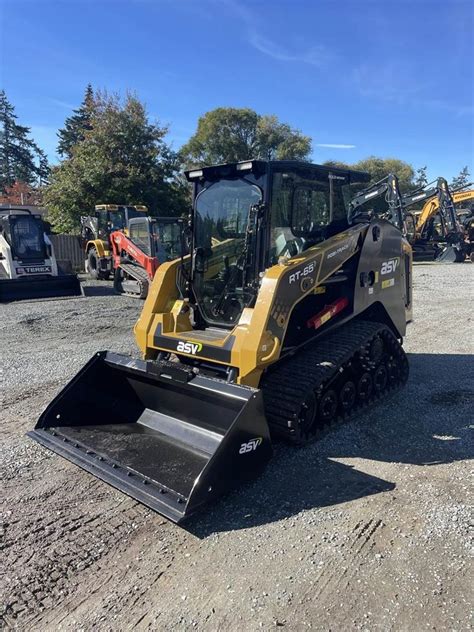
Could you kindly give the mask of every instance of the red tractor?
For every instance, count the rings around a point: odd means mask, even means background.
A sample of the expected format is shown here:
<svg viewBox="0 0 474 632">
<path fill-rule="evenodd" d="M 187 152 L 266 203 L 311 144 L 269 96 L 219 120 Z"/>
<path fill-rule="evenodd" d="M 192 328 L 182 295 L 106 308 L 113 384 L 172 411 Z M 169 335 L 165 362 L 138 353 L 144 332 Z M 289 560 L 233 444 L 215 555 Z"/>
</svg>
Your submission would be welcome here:
<svg viewBox="0 0 474 632">
<path fill-rule="evenodd" d="M 146 217 L 132 218 L 129 223 L 128 236 L 119 230 L 111 233 L 112 256 L 114 275 L 114 288 L 116 292 L 141 299 L 145 299 L 148 293 L 149 284 L 153 279 L 155 272 L 162 263 L 173 260 L 185 254 L 183 234 L 184 219 L 161 217 L 156 218 Z"/>
</svg>

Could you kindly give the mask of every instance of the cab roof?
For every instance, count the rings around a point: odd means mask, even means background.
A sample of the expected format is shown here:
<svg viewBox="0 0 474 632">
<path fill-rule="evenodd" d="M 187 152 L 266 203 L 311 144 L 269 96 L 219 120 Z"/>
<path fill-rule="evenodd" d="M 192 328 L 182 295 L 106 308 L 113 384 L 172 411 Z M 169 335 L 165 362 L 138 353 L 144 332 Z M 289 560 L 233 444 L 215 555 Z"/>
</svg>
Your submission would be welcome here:
<svg viewBox="0 0 474 632">
<path fill-rule="evenodd" d="M 198 181 L 202 179 L 209 180 L 227 177 L 235 177 L 242 174 L 251 173 L 258 175 L 271 172 L 286 172 L 315 177 L 328 178 L 329 174 L 343 178 L 347 183 L 362 183 L 370 181 L 370 174 L 366 172 L 346 169 L 296 160 L 249 160 L 238 162 L 202 167 L 185 171 L 185 175 L 188 181 L 193 182 Z"/>
</svg>

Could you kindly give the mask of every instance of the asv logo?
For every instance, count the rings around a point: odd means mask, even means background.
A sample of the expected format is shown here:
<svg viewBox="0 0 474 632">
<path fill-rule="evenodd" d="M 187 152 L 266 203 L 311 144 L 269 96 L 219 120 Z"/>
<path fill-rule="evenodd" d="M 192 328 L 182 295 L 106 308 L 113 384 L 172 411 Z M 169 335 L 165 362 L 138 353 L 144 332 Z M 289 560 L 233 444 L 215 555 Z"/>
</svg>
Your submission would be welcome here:
<svg viewBox="0 0 474 632">
<path fill-rule="evenodd" d="M 255 450 L 261 445 L 263 441 L 262 437 L 257 437 L 245 443 L 242 443 L 239 450 L 239 454 L 244 454 Z"/>
<path fill-rule="evenodd" d="M 399 258 L 395 258 L 389 260 L 382 263 L 381 271 L 381 275 L 385 275 L 390 274 L 395 272 L 399 263 Z"/>
<path fill-rule="evenodd" d="M 177 347 L 177 351 L 185 353 L 194 355 L 202 350 L 202 343 L 195 343 L 187 341 L 179 341 Z"/>
</svg>

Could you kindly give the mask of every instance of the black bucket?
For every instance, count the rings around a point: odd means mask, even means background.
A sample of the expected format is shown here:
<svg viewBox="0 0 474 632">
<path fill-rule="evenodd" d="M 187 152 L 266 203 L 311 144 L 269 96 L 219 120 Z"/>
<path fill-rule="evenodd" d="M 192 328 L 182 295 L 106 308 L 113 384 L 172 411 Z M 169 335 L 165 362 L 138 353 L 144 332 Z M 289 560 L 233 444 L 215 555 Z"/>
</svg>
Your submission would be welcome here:
<svg viewBox="0 0 474 632">
<path fill-rule="evenodd" d="M 437 262 L 450 263 L 454 263 L 459 262 L 464 260 L 464 256 L 461 248 L 457 248 L 451 245 L 448 245 L 440 251 L 437 255 L 436 260 Z"/>
<path fill-rule="evenodd" d="M 30 437 L 175 522 L 180 522 L 229 489 L 260 473 L 272 454 L 271 443 L 260 391 L 195 374 L 177 363 L 151 363 L 108 352 L 102 352 L 95 355 L 44 411 Z"/>
<path fill-rule="evenodd" d="M 4 279 L 0 280 L 0 302 L 8 302 L 20 300 L 26 300 L 74 296 L 82 296 L 82 289 L 78 277 L 74 274 L 67 274 L 42 278 L 30 278 Z"/>
</svg>

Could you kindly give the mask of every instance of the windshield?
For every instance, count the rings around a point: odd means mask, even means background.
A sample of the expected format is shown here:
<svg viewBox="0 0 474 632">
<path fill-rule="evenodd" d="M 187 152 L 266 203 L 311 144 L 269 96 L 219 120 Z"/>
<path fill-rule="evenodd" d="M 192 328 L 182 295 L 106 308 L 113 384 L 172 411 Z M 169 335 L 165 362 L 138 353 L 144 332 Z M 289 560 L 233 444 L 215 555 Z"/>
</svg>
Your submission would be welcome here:
<svg viewBox="0 0 474 632">
<path fill-rule="evenodd" d="M 349 187 L 343 180 L 325 180 L 300 176 L 296 174 L 276 173 L 273 178 L 272 195 L 270 245 L 268 256 L 270 265 L 276 264 L 281 256 L 293 257 L 315 244 L 324 240 L 347 226 L 347 214 L 346 199 L 350 196 Z"/>
<path fill-rule="evenodd" d="M 196 197 L 195 207 L 194 280 L 194 291 L 203 316 L 206 321 L 232 325 L 237 321 L 243 309 L 253 300 L 254 293 L 243 286 L 243 270 L 245 254 L 245 238 L 250 208 L 262 200 L 262 192 L 259 187 L 244 179 L 222 180 L 211 184 Z"/>
<path fill-rule="evenodd" d="M 122 230 L 126 225 L 125 209 L 121 208 L 116 211 L 109 212 L 108 216 L 110 224 L 111 230 Z"/>
<path fill-rule="evenodd" d="M 158 221 L 154 223 L 152 228 L 156 246 L 156 256 L 159 262 L 162 263 L 176 259 L 181 256 L 182 243 L 181 234 L 181 227 L 177 222 L 171 223 L 162 223 Z"/>
<path fill-rule="evenodd" d="M 45 246 L 42 222 L 30 216 L 26 215 L 25 216 L 11 217 L 10 221 L 11 229 L 11 237 L 12 247 L 15 255 L 23 260 L 29 259 L 32 260 L 45 259 Z"/>
</svg>

